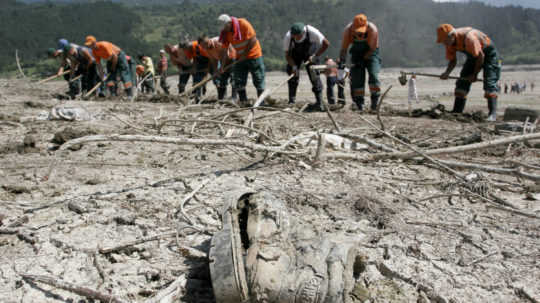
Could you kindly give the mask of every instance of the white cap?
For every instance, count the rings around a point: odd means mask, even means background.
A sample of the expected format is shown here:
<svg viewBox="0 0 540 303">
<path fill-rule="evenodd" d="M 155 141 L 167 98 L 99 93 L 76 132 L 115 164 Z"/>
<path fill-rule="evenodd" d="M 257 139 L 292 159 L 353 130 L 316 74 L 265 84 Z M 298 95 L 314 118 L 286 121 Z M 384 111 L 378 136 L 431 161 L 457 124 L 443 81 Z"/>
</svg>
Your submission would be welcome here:
<svg viewBox="0 0 540 303">
<path fill-rule="evenodd" d="M 232 20 L 230 16 L 226 14 L 222 14 L 218 17 L 218 21 L 224 25 L 228 23 Z"/>
<path fill-rule="evenodd" d="M 160 52 L 161 53 L 165 53 L 165 50 L 161 49 Z"/>
</svg>

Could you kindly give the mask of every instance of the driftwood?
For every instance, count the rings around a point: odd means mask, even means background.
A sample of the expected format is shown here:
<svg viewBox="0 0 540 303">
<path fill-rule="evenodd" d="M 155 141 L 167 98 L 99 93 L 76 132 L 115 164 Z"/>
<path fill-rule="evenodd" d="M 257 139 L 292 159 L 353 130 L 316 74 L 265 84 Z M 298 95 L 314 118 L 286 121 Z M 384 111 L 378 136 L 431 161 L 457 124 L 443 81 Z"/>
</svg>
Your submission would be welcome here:
<svg viewBox="0 0 540 303">
<path fill-rule="evenodd" d="M 286 151 L 280 147 L 268 146 L 249 142 L 241 140 L 208 139 L 195 139 L 175 137 L 146 136 L 142 135 L 126 135 L 113 134 L 109 135 L 97 135 L 87 136 L 71 140 L 62 145 L 59 150 L 65 150 L 74 145 L 93 142 L 111 141 L 126 142 L 146 142 L 181 145 L 193 145 L 197 146 L 201 145 L 216 146 L 225 146 L 223 145 L 236 146 L 251 149 L 255 151 L 270 152 L 281 154 L 296 155 L 305 155 L 305 151 Z"/>
<path fill-rule="evenodd" d="M 26 75 L 24 73 L 20 64 L 20 62 L 18 54 L 18 49 L 16 49 L 15 52 L 16 63 L 19 71 L 20 73 L 23 77 L 24 78 L 26 78 Z"/>
<path fill-rule="evenodd" d="M 100 300 L 101 302 L 120 303 L 127 303 L 127 301 L 122 300 L 114 296 L 102 293 L 95 290 L 56 279 L 52 277 L 37 275 L 22 274 L 24 275 L 21 275 L 24 280 L 28 282 L 33 283 L 37 282 L 42 283 L 61 289 L 69 291 L 81 296 L 91 299 Z"/>
<path fill-rule="evenodd" d="M 469 151 L 478 150 L 511 143 L 521 142 L 529 140 L 540 139 L 540 133 L 534 133 L 532 134 L 514 136 L 493 140 L 485 142 L 466 145 L 453 147 L 429 150 L 424 151 L 425 155 L 430 155 L 447 154 L 469 152 Z M 415 152 L 400 152 L 396 153 L 384 153 L 373 155 L 373 160 L 388 159 L 411 159 L 419 155 Z"/>
</svg>

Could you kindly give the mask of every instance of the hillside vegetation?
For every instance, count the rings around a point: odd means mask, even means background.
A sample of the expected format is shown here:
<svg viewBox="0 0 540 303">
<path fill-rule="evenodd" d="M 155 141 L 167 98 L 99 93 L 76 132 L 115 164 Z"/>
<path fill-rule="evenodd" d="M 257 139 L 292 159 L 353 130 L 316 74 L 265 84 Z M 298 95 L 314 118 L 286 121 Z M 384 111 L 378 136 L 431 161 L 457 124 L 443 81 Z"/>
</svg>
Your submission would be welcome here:
<svg viewBox="0 0 540 303">
<path fill-rule="evenodd" d="M 540 63 L 540 10 L 517 7 L 491 7 L 477 2 L 463 3 L 435 3 L 430 0 L 341 0 L 330 1 L 310 0 L 284 0 L 224 2 L 210 4 L 186 1 L 180 4 L 145 6 L 126 6 L 108 1 L 98 1 L 90 3 L 60 4 L 56 3 L 24 4 L 11 0 L 0 1 L 0 37 L 5 45 L 0 50 L 0 73 L 15 70 L 14 50 L 18 49 L 25 69 L 41 72 L 55 64 L 52 60 L 46 60 L 46 48 L 55 46 L 58 38 L 64 37 L 73 42 L 82 43 L 86 35 L 93 34 L 100 40 L 110 40 L 132 55 L 144 52 L 155 58 L 163 43 L 175 43 L 182 37 L 188 35 L 194 39 L 202 33 L 218 35 L 217 16 L 222 13 L 228 13 L 234 16 L 245 17 L 252 23 L 262 44 L 267 66 L 271 69 L 283 68 L 284 63 L 282 48 L 282 37 L 293 22 L 301 21 L 319 28 L 328 38 L 332 44 L 328 54 L 333 57 L 338 55 L 343 27 L 358 13 L 363 12 L 379 27 L 381 34 L 381 49 L 384 66 L 428 66 L 444 64 L 444 52 L 442 46 L 435 44 L 435 26 L 446 21 L 457 26 L 473 26 L 486 32 L 495 42 L 505 63 Z"/>
</svg>

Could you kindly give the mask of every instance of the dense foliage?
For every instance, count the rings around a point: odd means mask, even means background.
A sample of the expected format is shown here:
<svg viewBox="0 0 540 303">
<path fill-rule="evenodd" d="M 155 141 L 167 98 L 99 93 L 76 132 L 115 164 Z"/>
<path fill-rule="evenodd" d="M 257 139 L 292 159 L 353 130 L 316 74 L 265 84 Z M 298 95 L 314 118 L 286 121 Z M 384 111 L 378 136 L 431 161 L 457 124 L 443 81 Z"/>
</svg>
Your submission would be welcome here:
<svg viewBox="0 0 540 303">
<path fill-rule="evenodd" d="M 381 33 L 381 49 L 384 66 L 427 66 L 444 64 L 444 52 L 442 46 L 435 44 L 435 27 L 440 23 L 447 22 L 459 26 L 473 26 L 486 32 L 495 42 L 505 63 L 540 63 L 540 10 L 511 7 L 495 8 L 477 2 L 459 3 L 435 3 L 430 0 L 335 0 L 331 1 L 313 0 L 300 0 L 236 1 L 207 4 L 186 0 L 179 4 L 135 6 L 126 6 L 108 1 L 98 1 L 91 3 L 61 4 L 56 3 L 34 4 L 22 4 L 13 0 L 2 0 L 0 4 L 0 37 L 4 44 L 0 51 L 0 71 L 14 70 L 14 50 L 18 49 L 25 68 L 37 67 L 42 71 L 46 65 L 50 70 L 51 60 L 46 60 L 46 48 L 55 46 L 58 38 L 63 37 L 76 43 L 82 43 L 86 35 L 93 34 L 100 40 L 108 40 L 118 45 L 133 55 L 144 52 L 156 58 L 158 51 L 165 42 L 175 43 L 182 37 L 188 35 L 194 39 L 202 33 L 218 35 L 217 15 L 224 13 L 247 18 L 253 25 L 262 44 L 267 66 L 274 69 L 284 66 L 282 46 L 282 37 L 293 22 L 301 21 L 319 28 L 328 38 L 332 45 L 327 53 L 335 58 L 339 51 L 343 29 L 357 13 L 363 12 L 378 26 Z"/>
</svg>

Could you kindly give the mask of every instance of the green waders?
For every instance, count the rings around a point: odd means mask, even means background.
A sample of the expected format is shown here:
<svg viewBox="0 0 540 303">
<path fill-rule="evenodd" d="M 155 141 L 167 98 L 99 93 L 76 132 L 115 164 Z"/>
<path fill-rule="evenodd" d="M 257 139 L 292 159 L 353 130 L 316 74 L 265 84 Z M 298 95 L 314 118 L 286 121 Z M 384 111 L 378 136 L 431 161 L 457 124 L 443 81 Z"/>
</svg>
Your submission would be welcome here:
<svg viewBox="0 0 540 303">
<path fill-rule="evenodd" d="M 264 91 L 265 87 L 265 67 L 262 55 L 261 57 L 254 59 L 247 59 L 239 62 L 234 65 L 233 70 L 233 88 L 237 90 L 238 96 L 240 102 L 248 102 L 246 88 L 248 73 L 251 73 L 253 83 L 257 91 L 258 97 Z"/>
<path fill-rule="evenodd" d="M 365 77 L 366 69 L 369 77 L 368 81 L 371 98 L 371 109 L 375 111 L 380 95 L 380 82 L 378 78 L 378 75 L 380 71 L 382 61 L 379 55 L 379 49 L 377 48 L 370 57 L 369 59 L 364 59 L 365 54 L 369 52 L 370 48 L 366 40 L 355 40 L 350 50 L 352 66 L 351 71 L 351 95 L 353 96 L 353 100 L 358 106 L 359 110 L 363 110 L 365 91 Z"/>
<path fill-rule="evenodd" d="M 488 119 L 494 121 L 496 117 L 497 104 L 497 100 L 499 89 L 496 83 L 499 81 L 501 72 L 501 66 L 497 50 L 493 44 L 483 49 L 484 55 L 485 55 L 483 67 L 483 87 L 489 110 Z M 471 87 L 472 83 L 465 80 L 457 80 L 456 83 L 454 108 L 453 112 L 458 113 L 462 113 L 465 107 L 466 99 Z M 476 58 L 466 52 L 467 59 L 460 73 L 460 77 L 463 78 L 473 75 L 476 62 Z"/>
</svg>

